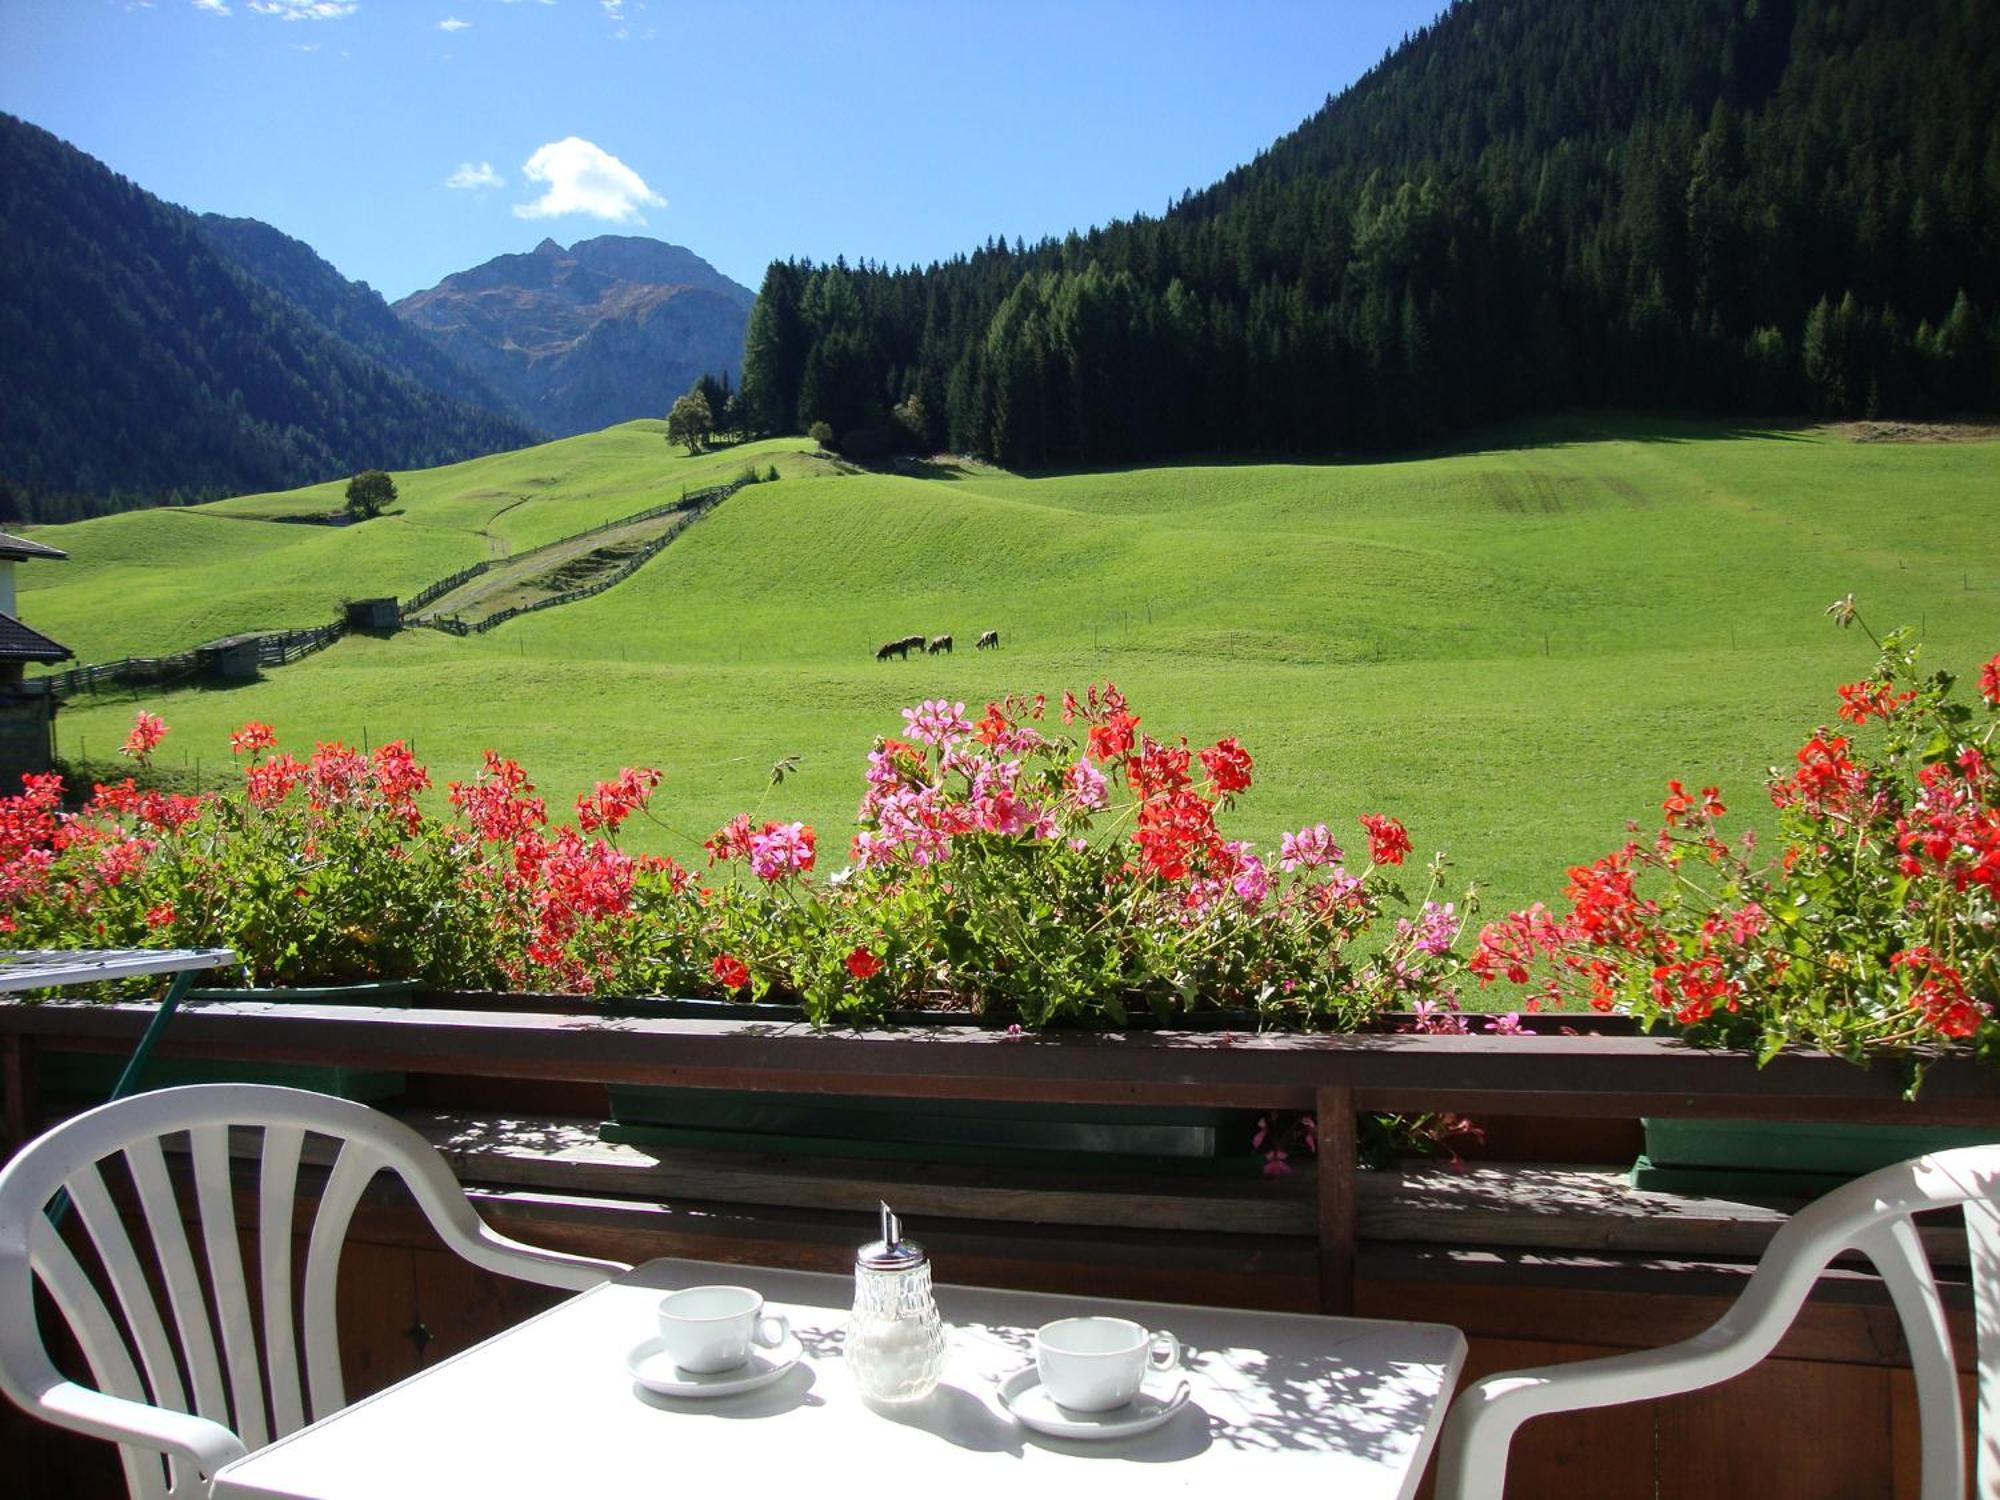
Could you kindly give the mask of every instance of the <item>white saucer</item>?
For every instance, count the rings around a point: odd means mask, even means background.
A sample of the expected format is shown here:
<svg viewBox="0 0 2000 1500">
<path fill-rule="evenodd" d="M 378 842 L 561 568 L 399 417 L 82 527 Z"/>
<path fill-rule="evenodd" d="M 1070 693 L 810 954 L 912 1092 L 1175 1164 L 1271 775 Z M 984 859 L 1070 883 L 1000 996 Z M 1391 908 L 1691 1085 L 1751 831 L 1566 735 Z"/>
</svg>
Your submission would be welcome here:
<svg viewBox="0 0 2000 1500">
<path fill-rule="evenodd" d="M 748 1360 L 740 1366 L 720 1372 L 700 1373 L 683 1370 L 666 1354 L 663 1340 L 655 1335 L 627 1351 L 626 1366 L 633 1379 L 647 1390 L 665 1396 L 707 1398 L 736 1394 L 761 1388 L 783 1377 L 804 1355 L 799 1339 L 788 1334 L 778 1345 L 769 1348 L 753 1345 Z"/>
<path fill-rule="evenodd" d="M 1154 1430 L 1173 1418 L 1190 1400 L 1190 1388 L 1186 1380 L 1176 1375 L 1150 1377 L 1130 1404 L 1107 1412 L 1080 1412 L 1058 1405 L 1042 1385 L 1037 1368 L 1029 1366 L 1002 1381 L 997 1391 L 1002 1405 L 1024 1426 L 1053 1437 L 1087 1440 L 1101 1440 L 1133 1436 Z"/>
</svg>

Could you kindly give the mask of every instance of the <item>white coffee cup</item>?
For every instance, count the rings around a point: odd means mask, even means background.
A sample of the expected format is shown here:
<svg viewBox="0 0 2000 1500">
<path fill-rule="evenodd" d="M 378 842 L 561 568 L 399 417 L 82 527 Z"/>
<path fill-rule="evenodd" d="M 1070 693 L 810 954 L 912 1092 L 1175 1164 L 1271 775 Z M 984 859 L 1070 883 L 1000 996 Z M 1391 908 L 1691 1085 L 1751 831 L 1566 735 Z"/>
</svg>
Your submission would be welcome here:
<svg viewBox="0 0 2000 1500">
<path fill-rule="evenodd" d="M 665 1296 L 658 1305 L 659 1330 L 665 1350 L 680 1369 L 697 1375 L 732 1370 L 748 1361 L 753 1345 L 765 1349 L 776 1348 L 789 1336 L 789 1323 L 783 1314 L 763 1314 L 764 1297 L 752 1288 L 722 1284 L 683 1289 Z"/>
<path fill-rule="evenodd" d="M 1036 1334 L 1036 1363 L 1042 1385 L 1057 1405 L 1081 1412 L 1109 1412 L 1132 1402 L 1147 1374 L 1178 1369 L 1182 1348 L 1172 1332 L 1151 1332 L 1133 1321 L 1111 1317 L 1093 1316 L 1064 1319 L 1044 1325 Z"/>
</svg>

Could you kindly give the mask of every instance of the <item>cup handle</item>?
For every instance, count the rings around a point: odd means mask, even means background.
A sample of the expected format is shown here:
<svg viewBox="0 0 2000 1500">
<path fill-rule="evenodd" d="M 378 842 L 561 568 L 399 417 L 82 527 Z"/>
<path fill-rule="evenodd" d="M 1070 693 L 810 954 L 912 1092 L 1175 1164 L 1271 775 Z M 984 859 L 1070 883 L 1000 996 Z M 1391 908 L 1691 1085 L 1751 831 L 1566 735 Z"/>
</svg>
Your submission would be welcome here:
<svg viewBox="0 0 2000 1500">
<path fill-rule="evenodd" d="M 781 1345 L 790 1334 L 789 1320 L 782 1312 L 762 1315 L 758 1320 L 752 1339 L 758 1346 L 768 1349 Z M 766 1334 L 773 1327 L 776 1332 Z"/>
<path fill-rule="evenodd" d="M 1166 1330 L 1161 1330 L 1152 1334 L 1149 1340 L 1149 1369 L 1159 1374 L 1180 1368 L 1183 1346 L 1174 1334 Z"/>
</svg>

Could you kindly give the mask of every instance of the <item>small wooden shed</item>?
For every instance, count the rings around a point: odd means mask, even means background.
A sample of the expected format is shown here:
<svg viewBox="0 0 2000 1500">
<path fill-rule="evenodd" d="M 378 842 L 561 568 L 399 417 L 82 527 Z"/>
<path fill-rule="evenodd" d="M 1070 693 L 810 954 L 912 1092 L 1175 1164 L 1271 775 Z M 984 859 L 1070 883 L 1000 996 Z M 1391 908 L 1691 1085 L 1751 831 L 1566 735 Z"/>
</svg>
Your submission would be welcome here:
<svg viewBox="0 0 2000 1500">
<path fill-rule="evenodd" d="M 394 596 L 346 601 L 345 622 L 349 629 L 369 632 L 390 633 L 400 628 L 400 603 Z"/>
<path fill-rule="evenodd" d="M 254 680 L 259 676 L 259 650 L 262 637 L 254 632 L 217 639 L 196 647 L 194 653 L 198 678 L 209 681 L 234 682 Z"/>
</svg>

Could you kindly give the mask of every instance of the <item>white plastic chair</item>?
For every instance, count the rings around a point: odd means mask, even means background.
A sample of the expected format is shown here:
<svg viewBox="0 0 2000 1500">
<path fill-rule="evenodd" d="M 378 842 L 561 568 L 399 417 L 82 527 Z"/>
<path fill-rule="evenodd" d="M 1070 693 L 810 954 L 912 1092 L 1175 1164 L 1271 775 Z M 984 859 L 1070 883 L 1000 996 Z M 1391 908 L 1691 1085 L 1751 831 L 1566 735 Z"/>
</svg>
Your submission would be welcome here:
<svg viewBox="0 0 2000 1500">
<path fill-rule="evenodd" d="M 133 1500 L 205 1497 L 220 1466 L 345 1406 L 334 1309 L 339 1257 L 354 1209 L 369 1182 L 383 1169 L 399 1175 L 445 1244 L 479 1267 L 550 1286 L 581 1291 L 628 1267 L 531 1247 L 499 1235 L 478 1217 L 440 1154 L 409 1126 L 357 1103 L 294 1089 L 244 1084 L 176 1087 L 114 1101 L 72 1118 L 26 1146 L 0 1172 L 0 1388 L 19 1406 L 62 1427 L 118 1442 Z M 253 1324 L 231 1185 L 230 1127 L 262 1127 L 256 1232 L 262 1339 Z M 308 1134 L 339 1140 L 310 1231 L 302 1283 L 294 1283 L 293 1244 L 298 1167 Z M 39 1280 L 76 1336 L 97 1389 L 68 1380 L 51 1361 L 37 1325 L 35 1284 Z M 189 1144 L 204 1277 L 197 1269 L 162 1143 L 181 1134 Z M 99 1164 L 121 1154 L 146 1225 L 147 1254 L 135 1246 Z M 99 1264 L 99 1277 L 89 1274 L 46 1210 L 64 1192 Z"/>
<path fill-rule="evenodd" d="M 1778 1232 L 1737 1301 L 1717 1323 L 1686 1341 L 1665 1348 L 1490 1376 L 1471 1385 L 1456 1398 L 1440 1441 L 1437 1493 L 1441 1500 L 1501 1500 L 1509 1448 L 1518 1427 L 1533 1417 L 1671 1396 L 1709 1387 L 1747 1371 L 1768 1355 L 1787 1331 L 1822 1271 L 1843 1251 L 1858 1250 L 1873 1262 L 1888 1288 L 1908 1342 L 1919 1401 L 1923 1500 L 1962 1500 L 1966 1493 L 1963 1418 L 1951 1343 L 1936 1283 L 1911 1214 L 1963 1205 L 1973 1286 L 1979 1392 L 1978 1495 L 2000 1497 L 2000 1146 L 1949 1150 L 1885 1168 L 1828 1193 L 1799 1212 Z"/>
</svg>

